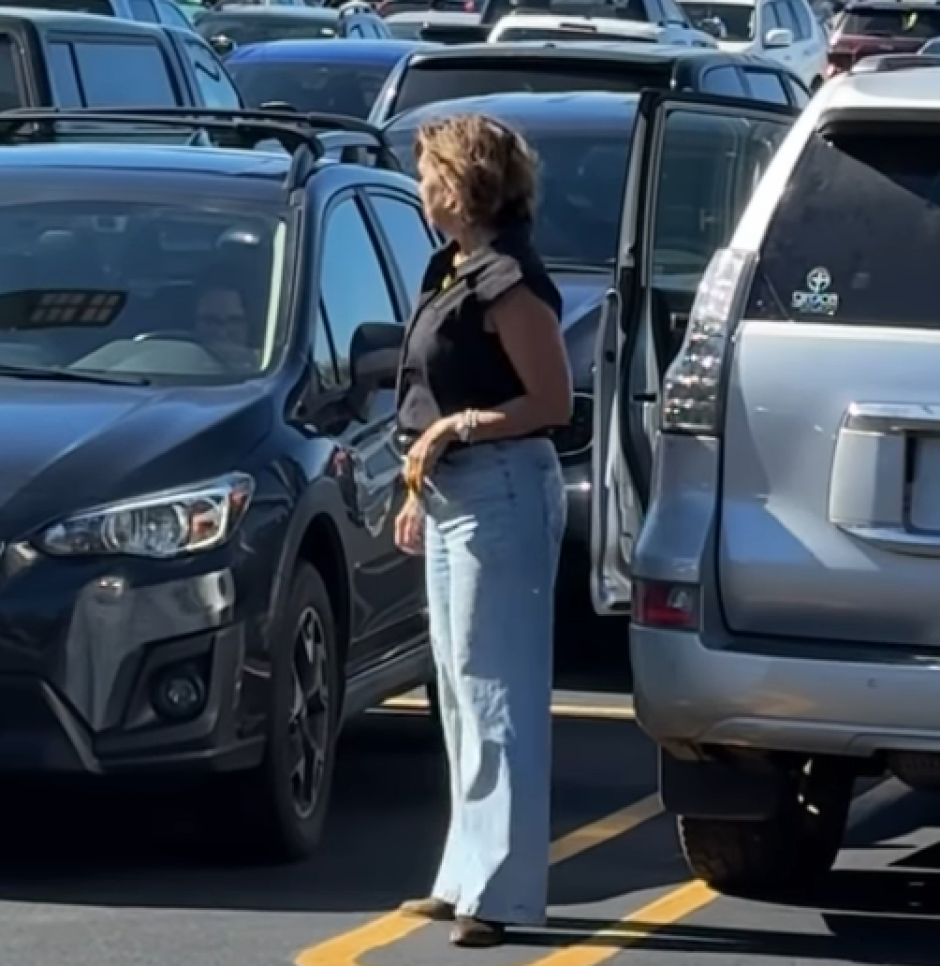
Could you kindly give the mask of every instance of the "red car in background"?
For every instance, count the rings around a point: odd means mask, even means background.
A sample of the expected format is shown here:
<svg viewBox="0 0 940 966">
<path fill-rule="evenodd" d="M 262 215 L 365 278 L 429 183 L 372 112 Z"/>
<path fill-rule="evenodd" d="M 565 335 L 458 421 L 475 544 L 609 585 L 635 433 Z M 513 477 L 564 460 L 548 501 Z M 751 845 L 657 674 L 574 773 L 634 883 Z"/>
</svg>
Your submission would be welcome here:
<svg viewBox="0 0 940 966">
<path fill-rule="evenodd" d="M 849 70 L 855 62 L 867 56 L 884 54 L 915 53 L 929 40 L 940 35 L 940 5 L 926 0 L 859 0 L 849 4 L 836 19 L 830 39 L 828 76 Z"/>
</svg>

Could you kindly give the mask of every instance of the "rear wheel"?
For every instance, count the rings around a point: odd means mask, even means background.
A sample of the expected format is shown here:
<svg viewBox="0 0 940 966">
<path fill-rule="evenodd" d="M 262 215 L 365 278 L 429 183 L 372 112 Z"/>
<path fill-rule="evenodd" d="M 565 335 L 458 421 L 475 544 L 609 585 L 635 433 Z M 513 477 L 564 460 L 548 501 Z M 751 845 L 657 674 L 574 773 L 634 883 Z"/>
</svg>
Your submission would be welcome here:
<svg viewBox="0 0 940 966">
<path fill-rule="evenodd" d="M 266 755 L 262 767 L 239 778 L 240 788 L 236 802 L 239 839 L 250 858 L 275 862 L 299 860 L 309 855 L 320 839 L 328 807 L 333 778 L 341 693 L 335 622 L 329 596 L 319 573 L 307 562 L 297 564 L 289 595 L 272 644 L 272 699 Z"/>
<path fill-rule="evenodd" d="M 810 760 L 789 784 L 786 799 L 772 818 L 756 821 L 679 817 L 678 822 L 682 847 L 691 872 L 719 891 L 740 894 L 762 894 L 805 885 L 832 868 L 841 846 L 854 782 L 853 773 L 837 762 Z"/>
</svg>

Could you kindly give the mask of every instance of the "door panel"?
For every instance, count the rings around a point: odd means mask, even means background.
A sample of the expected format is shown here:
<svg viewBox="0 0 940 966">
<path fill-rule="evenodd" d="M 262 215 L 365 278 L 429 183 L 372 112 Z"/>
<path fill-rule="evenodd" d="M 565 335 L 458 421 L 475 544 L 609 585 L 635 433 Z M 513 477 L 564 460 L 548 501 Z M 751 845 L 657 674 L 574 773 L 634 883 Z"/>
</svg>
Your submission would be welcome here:
<svg viewBox="0 0 940 966">
<path fill-rule="evenodd" d="M 940 458 L 940 322 L 937 314 L 940 286 L 930 243 L 940 229 L 936 195 L 939 138 L 934 129 L 884 125 L 861 132 L 837 128 L 810 141 L 789 180 L 787 192 L 768 228 L 732 359 L 726 409 L 718 573 L 723 606 L 729 626 L 739 632 L 940 648 Z M 836 227 L 833 213 L 846 213 Z"/>
<path fill-rule="evenodd" d="M 751 102 L 650 92 L 642 94 L 626 189 L 618 256 L 616 292 L 608 296 L 599 336 L 595 375 L 595 441 L 592 519 L 592 597 L 598 613 L 614 614 L 628 609 L 630 601 L 630 562 L 652 483 L 654 441 L 660 418 L 660 389 L 665 371 L 679 347 L 696 289 L 714 251 L 727 243 L 743 208 L 796 114 L 792 108 L 757 107 Z"/>
</svg>

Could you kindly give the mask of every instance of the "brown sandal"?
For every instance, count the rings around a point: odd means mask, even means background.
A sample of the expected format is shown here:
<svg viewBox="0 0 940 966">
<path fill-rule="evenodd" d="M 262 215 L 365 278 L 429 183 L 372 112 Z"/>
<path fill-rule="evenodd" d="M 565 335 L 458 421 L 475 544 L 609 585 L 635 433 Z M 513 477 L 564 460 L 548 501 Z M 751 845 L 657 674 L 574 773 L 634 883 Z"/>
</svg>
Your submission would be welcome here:
<svg viewBox="0 0 940 966">
<path fill-rule="evenodd" d="M 453 921 L 455 917 L 455 908 L 453 904 L 433 896 L 424 898 L 410 900 L 403 902 L 399 908 L 400 912 L 413 917 L 437 921 Z"/>
<path fill-rule="evenodd" d="M 456 916 L 456 924 L 450 935 L 450 940 L 453 945 L 466 948 L 485 948 L 497 946 L 503 943 L 505 936 L 505 928 L 503 924 L 484 920 L 468 916 Z"/>
</svg>

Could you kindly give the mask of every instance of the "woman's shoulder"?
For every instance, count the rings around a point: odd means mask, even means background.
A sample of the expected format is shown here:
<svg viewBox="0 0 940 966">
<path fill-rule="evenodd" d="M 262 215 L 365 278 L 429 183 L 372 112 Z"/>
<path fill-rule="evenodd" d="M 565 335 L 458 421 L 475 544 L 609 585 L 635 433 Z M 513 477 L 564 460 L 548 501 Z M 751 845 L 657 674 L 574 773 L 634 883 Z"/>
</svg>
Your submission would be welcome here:
<svg viewBox="0 0 940 966">
<path fill-rule="evenodd" d="M 531 290 L 533 294 L 548 304 L 557 315 L 561 310 L 561 295 L 544 265 L 534 250 L 507 252 L 493 251 L 480 266 L 473 287 L 477 300 L 488 306 L 518 286 L 523 284 Z"/>
</svg>

